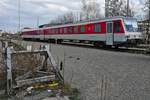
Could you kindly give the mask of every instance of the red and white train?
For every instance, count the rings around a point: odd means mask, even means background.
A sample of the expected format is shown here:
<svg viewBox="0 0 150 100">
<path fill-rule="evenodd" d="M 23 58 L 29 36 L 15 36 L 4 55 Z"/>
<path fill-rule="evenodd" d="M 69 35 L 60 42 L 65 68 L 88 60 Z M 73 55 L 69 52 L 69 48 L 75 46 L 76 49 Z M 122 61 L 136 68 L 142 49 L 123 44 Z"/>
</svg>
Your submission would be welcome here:
<svg viewBox="0 0 150 100">
<path fill-rule="evenodd" d="M 25 39 L 48 40 L 60 42 L 66 40 L 72 40 L 70 41 L 76 40 L 81 42 L 82 41 L 89 41 L 95 44 L 100 44 L 105 45 L 116 46 L 123 45 L 127 43 L 131 43 L 133 42 L 142 40 L 142 33 L 140 32 L 138 32 L 138 27 L 137 20 L 133 18 L 120 17 L 116 17 L 114 18 L 110 18 L 101 20 L 85 22 L 81 22 L 76 24 L 70 24 L 60 25 L 42 28 L 34 29 L 24 29 L 22 32 L 22 38 Z"/>
</svg>

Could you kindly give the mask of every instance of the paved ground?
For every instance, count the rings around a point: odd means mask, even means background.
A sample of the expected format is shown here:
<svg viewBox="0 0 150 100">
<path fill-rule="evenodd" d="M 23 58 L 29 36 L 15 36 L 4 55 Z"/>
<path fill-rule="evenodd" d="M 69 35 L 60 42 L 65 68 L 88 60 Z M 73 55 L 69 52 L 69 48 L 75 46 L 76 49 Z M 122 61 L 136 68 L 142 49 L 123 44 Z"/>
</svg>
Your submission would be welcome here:
<svg viewBox="0 0 150 100">
<path fill-rule="evenodd" d="M 150 100 L 150 57 L 148 56 L 134 54 L 117 52 L 101 50 L 97 49 L 84 48 L 65 46 L 56 45 L 52 45 L 51 48 L 53 54 L 54 54 L 56 59 L 63 60 L 65 54 L 65 79 L 74 86 L 78 87 L 81 91 L 82 93 L 83 99 L 88 100 Z"/>
</svg>

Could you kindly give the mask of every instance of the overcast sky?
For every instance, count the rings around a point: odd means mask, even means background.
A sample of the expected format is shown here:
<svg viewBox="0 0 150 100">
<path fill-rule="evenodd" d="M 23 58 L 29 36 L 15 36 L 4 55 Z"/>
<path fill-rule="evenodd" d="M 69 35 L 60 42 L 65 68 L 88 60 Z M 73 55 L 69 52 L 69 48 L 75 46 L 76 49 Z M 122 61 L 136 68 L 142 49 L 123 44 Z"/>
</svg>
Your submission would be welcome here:
<svg viewBox="0 0 150 100">
<path fill-rule="evenodd" d="M 21 27 L 27 27 L 25 26 L 32 27 L 36 27 L 37 25 L 37 20 L 39 16 L 39 23 L 42 24 L 50 22 L 50 20 L 51 20 L 58 16 L 59 15 L 63 15 L 61 14 L 69 12 L 71 11 L 76 12 L 80 12 L 82 4 L 81 5 L 81 0 L 20 0 L 21 2 L 21 15 Z M 0 29 L 8 31 L 13 31 L 11 32 L 17 31 L 18 23 L 19 22 L 18 19 L 18 0 L 0 0 Z M 140 10 L 142 6 L 141 4 L 143 4 L 143 0 L 131 0 L 131 4 L 135 11 L 138 12 L 137 15 L 138 17 L 141 13 L 141 11 Z M 104 1 L 106 0 L 98 0 L 99 4 L 100 2 L 101 14 L 104 14 Z"/>
</svg>

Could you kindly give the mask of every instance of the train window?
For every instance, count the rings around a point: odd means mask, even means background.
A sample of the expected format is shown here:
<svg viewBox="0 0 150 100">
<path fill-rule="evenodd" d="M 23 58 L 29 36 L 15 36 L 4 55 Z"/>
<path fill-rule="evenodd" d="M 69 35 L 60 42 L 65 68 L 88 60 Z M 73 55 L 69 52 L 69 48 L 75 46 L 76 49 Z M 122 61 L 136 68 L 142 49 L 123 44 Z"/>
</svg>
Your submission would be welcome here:
<svg viewBox="0 0 150 100">
<path fill-rule="evenodd" d="M 53 29 L 53 33 L 55 34 L 56 33 L 56 29 Z"/>
<path fill-rule="evenodd" d="M 53 29 L 51 29 L 50 33 L 54 34 L 53 33 Z"/>
<path fill-rule="evenodd" d="M 57 32 L 59 35 L 59 29 L 58 27 Z"/>
<path fill-rule="evenodd" d="M 56 34 L 56 29 L 54 29 L 54 33 Z"/>
<path fill-rule="evenodd" d="M 101 25 L 98 24 L 94 26 L 96 27 L 94 28 L 95 32 L 101 32 Z"/>
<path fill-rule="evenodd" d="M 69 27 L 69 33 L 72 33 L 72 27 Z"/>
<path fill-rule="evenodd" d="M 84 32 L 85 32 L 85 26 L 81 26 L 81 30 L 79 31 Z"/>
<path fill-rule="evenodd" d="M 64 33 L 67 33 L 67 28 L 64 28 Z"/>
<path fill-rule="evenodd" d="M 58 33 L 58 29 L 55 29 L 55 33 L 57 34 Z"/>
<path fill-rule="evenodd" d="M 60 33 L 63 33 L 63 31 L 61 27 L 60 29 Z"/>
<path fill-rule="evenodd" d="M 54 30 L 53 28 L 52 31 L 53 35 L 55 31 Z"/>
<path fill-rule="evenodd" d="M 124 20 L 126 31 L 131 32 L 138 32 L 138 27 L 137 20 L 130 18 L 132 19 L 129 18 L 128 18 L 124 19 Z"/>
<path fill-rule="evenodd" d="M 55 29 L 55 33 L 57 34 L 57 29 Z"/>
<path fill-rule="evenodd" d="M 50 34 L 51 34 L 51 29 L 47 30 L 47 33 Z"/>
<path fill-rule="evenodd" d="M 55 29 L 53 29 L 53 34 L 55 34 Z"/>
<path fill-rule="evenodd" d="M 74 32 L 77 33 L 78 33 L 78 26 L 74 27 Z"/>
<path fill-rule="evenodd" d="M 107 23 L 107 33 L 112 33 L 113 31 L 113 24 L 111 23 Z"/>
<path fill-rule="evenodd" d="M 57 33 L 59 33 L 59 29 L 57 29 Z"/>
<path fill-rule="evenodd" d="M 114 25 L 114 31 L 115 33 L 120 32 L 121 28 L 121 23 L 119 22 L 115 22 Z"/>
</svg>

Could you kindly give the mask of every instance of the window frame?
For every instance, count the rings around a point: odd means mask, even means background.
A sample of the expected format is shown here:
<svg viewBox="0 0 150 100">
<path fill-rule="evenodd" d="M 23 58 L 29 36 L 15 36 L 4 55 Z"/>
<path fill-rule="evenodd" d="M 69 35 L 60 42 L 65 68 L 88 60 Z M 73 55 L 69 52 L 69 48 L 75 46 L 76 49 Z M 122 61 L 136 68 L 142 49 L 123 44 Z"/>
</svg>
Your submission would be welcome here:
<svg viewBox="0 0 150 100">
<path fill-rule="evenodd" d="M 71 25 L 68 29 L 69 34 L 70 33 L 73 33 L 73 27 Z"/>
<path fill-rule="evenodd" d="M 60 34 L 64 33 L 63 32 L 63 29 L 61 27 L 59 30 Z"/>
<path fill-rule="evenodd" d="M 102 24 L 95 24 L 94 27 L 94 32 L 98 33 L 101 32 L 101 28 L 102 30 L 101 25 Z"/>
<path fill-rule="evenodd" d="M 67 27 L 62 28 L 64 29 L 64 34 L 68 33 L 67 32 Z"/>
<path fill-rule="evenodd" d="M 86 32 L 85 24 L 84 26 L 83 24 L 80 28 L 80 32 L 82 33 Z"/>
<path fill-rule="evenodd" d="M 107 33 L 113 33 L 113 22 L 107 22 L 107 28 L 106 29 L 107 29 Z M 111 26 L 111 30 L 110 30 L 110 26 Z M 109 27 L 108 26 L 109 26 Z M 109 29 L 108 29 L 109 28 Z"/>
<path fill-rule="evenodd" d="M 121 30 L 121 22 L 120 21 L 116 21 L 115 23 L 114 21 L 114 33 L 119 33 Z"/>
<path fill-rule="evenodd" d="M 78 33 L 79 32 L 79 28 L 80 27 L 76 26 L 74 28 L 74 33 Z"/>
</svg>

